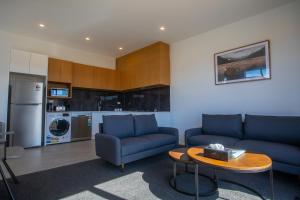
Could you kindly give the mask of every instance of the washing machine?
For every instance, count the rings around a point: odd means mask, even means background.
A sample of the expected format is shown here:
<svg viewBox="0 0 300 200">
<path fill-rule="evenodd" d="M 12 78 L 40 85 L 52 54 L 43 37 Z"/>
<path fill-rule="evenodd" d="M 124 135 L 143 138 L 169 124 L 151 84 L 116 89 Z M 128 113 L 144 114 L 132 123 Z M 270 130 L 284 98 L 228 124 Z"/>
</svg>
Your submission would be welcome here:
<svg viewBox="0 0 300 200">
<path fill-rule="evenodd" d="M 71 142 L 71 113 L 67 113 L 63 112 L 65 113 L 47 113 L 46 124 L 45 129 L 46 127 L 45 141 L 45 145 L 55 144 L 62 143 Z"/>
</svg>

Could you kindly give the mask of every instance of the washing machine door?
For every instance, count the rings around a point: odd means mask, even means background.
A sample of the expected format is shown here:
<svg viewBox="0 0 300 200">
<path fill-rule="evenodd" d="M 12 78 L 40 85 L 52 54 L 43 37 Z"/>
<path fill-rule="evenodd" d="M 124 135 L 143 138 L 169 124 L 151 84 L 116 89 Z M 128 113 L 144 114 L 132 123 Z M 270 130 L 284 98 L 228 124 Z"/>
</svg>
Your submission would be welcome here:
<svg viewBox="0 0 300 200">
<path fill-rule="evenodd" d="M 70 124 L 68 120 L 61 118 L 57 118 L 59 119 L 55 119 L 50 123 L 49 128 L 49 132 L 54 136 L 59 137 L 63 136 L 67 134 L 70 128 Z"/>
</svg>

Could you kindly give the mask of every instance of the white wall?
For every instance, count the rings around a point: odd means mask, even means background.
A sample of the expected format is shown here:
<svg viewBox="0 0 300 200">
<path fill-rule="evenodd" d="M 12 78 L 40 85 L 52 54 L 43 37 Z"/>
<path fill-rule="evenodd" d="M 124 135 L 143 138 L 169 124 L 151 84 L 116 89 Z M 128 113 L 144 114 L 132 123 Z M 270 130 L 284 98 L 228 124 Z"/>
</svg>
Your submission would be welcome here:
<svg viewBox="0 0 300 200">
<path fill-rule="evenodd" d="M 60 45 L 31 38 L 5 32 L 0 31 L 0 121 L 6 122 L 7 114 L 8 89 L 9 77 L 9 68 L 10 50 L 13 48 L 32 52 L 44 54 L 49 56 L 86 64 L 110 68 L 115 68 L 115 58 L 92 53 L 70 48 Z"/>
<path fill-rule="evenodd" d="M 180 128 L 181 140 L 182 141 L 185 129 L 201 126 L 201 114 L 204 113 L 218 114 L 241 113 L 273 115 L 300 115 L 300 7 L 300 0 L 296 2 L 232 24 L 224 26 L 200 35 L 175 43 L 171 45 L 171 111 L 173 126 Z M 229 84 L 216 86 L 214 82 L 214 61 L 213 57 L 214 53 L 265 40 L 269 39 L 271 43 L 271 56 L 272 78 L 271 80 Z"/>
</svg>

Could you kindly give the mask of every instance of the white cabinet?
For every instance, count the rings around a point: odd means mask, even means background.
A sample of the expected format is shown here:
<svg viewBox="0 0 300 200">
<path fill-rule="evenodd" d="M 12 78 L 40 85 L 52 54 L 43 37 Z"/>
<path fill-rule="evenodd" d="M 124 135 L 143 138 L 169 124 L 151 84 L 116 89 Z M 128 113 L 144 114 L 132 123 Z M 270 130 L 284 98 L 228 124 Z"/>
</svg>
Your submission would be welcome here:
<svg viewBox="0 0 300 200">
<path fill-rule="evenodd" d="M 14 72 L 27 74 L 40 75 L 47 76 L 48 68 L 48 56 L 29 52 L 18 50 L 13 49 L 11 52 L 10 65 L 10 72 Z"/>
<path fill-rule="evenodd" d="M 98 133 L 99 133 L 99 124 L 102 123 L 102 114 L 99 112 L 93 112 L 92 115 L 92 139 L 96 138 L 95 137 L 95 134 Z"/>
<path fill-rule="evenodd" d="M 26 73 L 26 74 L 29 73 L 30 65 L 30 61 L 31 53 L 23 51 L 13 49 L 11 52 L 10 66 L 10 70 L 11 72 Z"/>
<path fill-rule="evenodd" d="M 33 53 L 31 54 L 30 63 L 30 74 L 40 75 L 47 76 L 48 70 L 48 57 L 44 55 Z"/>
</svg>

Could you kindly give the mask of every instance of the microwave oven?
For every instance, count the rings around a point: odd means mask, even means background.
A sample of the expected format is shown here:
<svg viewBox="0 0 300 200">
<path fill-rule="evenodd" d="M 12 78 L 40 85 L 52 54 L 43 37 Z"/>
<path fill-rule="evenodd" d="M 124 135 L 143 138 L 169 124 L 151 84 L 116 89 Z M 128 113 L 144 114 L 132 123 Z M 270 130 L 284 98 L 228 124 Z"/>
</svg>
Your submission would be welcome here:
<svg viewBox="0 0 300 200">
<path fill-rule="evenodd" d="M 65 88 L 52 88 L 50 91 L 50 95 L 53 97 L 68 97 L 69 95 L 69 89 Z"/>
</svg>

